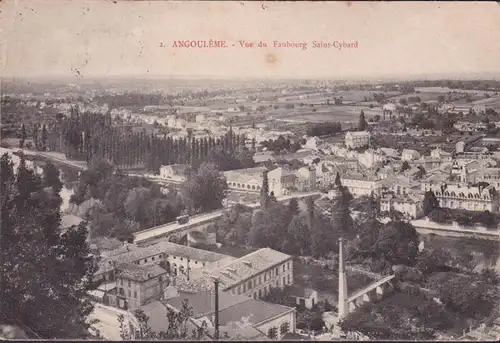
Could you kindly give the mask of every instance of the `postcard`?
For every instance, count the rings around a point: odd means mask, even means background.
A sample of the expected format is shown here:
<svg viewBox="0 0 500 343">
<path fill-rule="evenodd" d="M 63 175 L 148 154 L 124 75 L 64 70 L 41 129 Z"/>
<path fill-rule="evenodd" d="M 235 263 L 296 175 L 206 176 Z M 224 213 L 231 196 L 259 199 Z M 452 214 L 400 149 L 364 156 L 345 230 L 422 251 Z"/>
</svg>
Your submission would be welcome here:
<svg viewBox="0 0 500 343">
<path fill-rule="evenodd" d="M 0 156 L 0 339 L 169 340 L 499 340 L 500 330 L 500 4 L 493 2 L 241 1 L 8 0 L 0 2 Z"/>
</svg>

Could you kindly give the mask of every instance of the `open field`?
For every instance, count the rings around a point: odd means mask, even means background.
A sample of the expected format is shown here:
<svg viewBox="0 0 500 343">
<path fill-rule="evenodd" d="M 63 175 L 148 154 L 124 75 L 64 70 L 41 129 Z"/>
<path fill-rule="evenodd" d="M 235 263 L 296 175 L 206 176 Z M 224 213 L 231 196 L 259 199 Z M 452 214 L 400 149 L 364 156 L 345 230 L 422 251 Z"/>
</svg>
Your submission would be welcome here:
<svg viewBox="0 0 500 343">
<path fill-rule="evenodd" d="M 418 91 L 422 93 L 450 93 L 448 92 L 455 93 L 463 93 L 474 94 L 478 94 L 482 95 L 486 93 L 492 95 L 499 92 L 493 91 L 473 90 L 457 89 L 453 89 L 446 87 L 418 87 L 420 88 L 415 88 L 415 91 Z"/>
</svg>

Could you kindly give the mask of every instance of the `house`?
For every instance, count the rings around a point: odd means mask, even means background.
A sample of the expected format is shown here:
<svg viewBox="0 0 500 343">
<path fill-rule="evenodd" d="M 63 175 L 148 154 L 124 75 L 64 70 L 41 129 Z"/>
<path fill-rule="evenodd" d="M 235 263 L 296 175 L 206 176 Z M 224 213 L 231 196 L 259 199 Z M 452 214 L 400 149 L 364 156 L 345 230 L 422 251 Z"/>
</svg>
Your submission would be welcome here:
<svg viewBox="0 0 500 343">
<path fill-rule="evenodd" d="M 295 299 L 296 305 L 307 308 L 308 309 L 312 309 L 318 302 L 318 295 L 317 291 L 307 287 L 294 286 L 290 286 L 290 293 L 291 297 Z"/>
<path fill-rule="evenodd" d="M 386 181 L 377 176 L 369 174 L 357 173 L 347 173 L 341 177 L 341 182 L 343 186 L 347 188 L 354 197 L 367 196 L 371 195 L 372 193 L 376 196 L 380 196 L 383 188 L 386 183 Z"/>
<path fill-rule="evenodd" d="M 408 219 L 413 220 L 419 218 L 423 216 L 423 197 L 418 195 L 408 194 L 400 195 L 402 194 L 385 194 L 380 200 L 380 208 L 381 212 L 386 212 L 390 213 L 391 211 L 395 210 L 401 213 Z"/>
<path fill-rule="evenodd" d="M 223 173 L 226 179 L 227 185 L 229 189 L 242 191 L 249 192 L 260 192 L 261 186 L 263 182 L 263 173 L 268 169 L 264 167 L 257 167 L 255 168 L 251 168 L 235 170 L 227 171 Z"/>
<path fill-rule="evenodd" d="M 320 138 L 316 137 L 311 137 L 306 140 L 306 141 L 304 148 L 315 150 L 317 150 L 322 143 L 322 141 Z"/>
<path fill-rule="evenodd" d="M 416 160 L 420 158 L 420 153 L 419 155 L 418 151 L 411 149 L 403 149 L 401 157 L 402 161 L 411 161 Z"/>
<path fill-rule="evenodd" d="M 460 170 L 460 174 L 456 176 L 456 180 L 434 180 L 434 176 L 428 178 L 422 183 L 421 188 L 423 192 L 432 190 L 439 202 L 441 207 L 456 209 L 463 209 L 473 211 L 487 211 L 494 212 L 498 211 L 498 194 L 495 188 L 491 185 L 487 183 L 470 183 L 468 177 L 467 168 L 464 165 Z"/>
<path fill-rule="evenodd" d="M 452 157 L 452 154 L 445 151 L 439 148 L 438 148 L 431 150 L 430 157 L 431 155 L 431 158 L 439 159 L 445 161 L 451 161 Z"/>
<path fill-rule="evenodd" d="M 118 307 L 124 309 L 135 309 L 149 302 L 162 296 L 164 288 L 168 287 L 167 271 L 157 265 L 143 266 L 144 267 L 129 263 L 121 263 L 117 265 L 117 273 L 116 280 L 117 290 L 116 294 Z"/>
<path fill-rule="evenodd" d="M 293 257 L 269 248 L 263 248 L 225 264 L 221 264 L 212 268 L 207 268 L 203 271 L 203 275 L 199 277 L 193 277 L 189 280 L 182 280 L 176 284 L 180 292 L 198 292 L 212 289 L 213 285 L 213 277 L 218 278 L 221 291 L 229 292 L 235 295 L 243 295 L 257 299 L 260 299 L 269 293 L 271 288 L 281 288 L 293 284 Z"/>
<path fill-rule="evenodd" d="M 370 142 L 370 132 L 368 131 L 364 131 L 352 132 L 350 131 L 346 133 L 345 138 L 345 144 L 347 148 L 354 149 L 360 147 L 369 146 Z"/>
<path fill-rule="evenodd" d="M 221 334 L 227 333 L 230 339 L 256 339 L 260 338 L 277 339 L 290 332 L 295 332 L 296 328 L 296 308 L 285 306 L 262 301 L 239 295 L 235 295 L 225 292 L 219 292 L 219 322 Z M 193 314 L 192 318 L 198 323 L 205 322 L 210 332 L 213 329 L 215 324 L 215 310 L 213 289 L 196 293 L 180 293 L 178 297 L 168 299 L 160 302 L 164 306 L 173 310 L 181 310 L 183 301 L 186 299 L 189 305 L 193 310 Z M 147 308 L 142 308 L 149 317 L 157 316 L 153 311 L 153 313 Z"/>
<path fill-rule="evenodd" d="M 178 182 L 182 182 L 186 181 L 187 177 L 186 178 L 186 173 L 189 167 L 187 164 L 172 164 L 174 165 L 169 165 L 161 166 L 160 169 L 160 176 L 162 179 L 175 181 Z"/>
<path fill-rule="evenodd" d="M 298 192 L 308 192 L 316 190 L 317 188 L 316 172 L 314 167 L 302 167 L 297 170 L 296 175 L 296 188 Z"/>
<path fill-rule="evenodd" d="M 276 197 L 286 195 L 291 193 L 295 189 L 296 185 L 296 176 L 294 172 L 284 167 L 279 167 L 275 169 L 268 172 L 269 192 L 272 192 Z"/>
<path fill-rule="evenodd" d="M 383 154 L 379 153 L 372 149 L 369 149 L 365 151 L 364 152 L 357 155 L 358 161 L 360 164 L 367 168 L 371 168 L 376 164 L 382 162 L 386 160 L 386 158 Z"/>
</svg>

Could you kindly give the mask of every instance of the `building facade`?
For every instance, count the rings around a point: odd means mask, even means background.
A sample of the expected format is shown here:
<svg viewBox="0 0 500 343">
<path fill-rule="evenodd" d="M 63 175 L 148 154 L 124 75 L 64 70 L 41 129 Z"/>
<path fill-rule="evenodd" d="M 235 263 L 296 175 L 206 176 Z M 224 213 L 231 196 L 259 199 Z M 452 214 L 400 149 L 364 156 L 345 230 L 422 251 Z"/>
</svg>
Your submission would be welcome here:
<svg viewBox="0 0 500 343">
<path fill-rule="evenodd" d="M 346 147 L 353 149 L 361 147 L 369 146 L 370 142 L 370 133 L 369 131 L 365 131 L 353 132 L 350 131 L 346 133 L 345 138 L 345 143 Z"/>
</svg>

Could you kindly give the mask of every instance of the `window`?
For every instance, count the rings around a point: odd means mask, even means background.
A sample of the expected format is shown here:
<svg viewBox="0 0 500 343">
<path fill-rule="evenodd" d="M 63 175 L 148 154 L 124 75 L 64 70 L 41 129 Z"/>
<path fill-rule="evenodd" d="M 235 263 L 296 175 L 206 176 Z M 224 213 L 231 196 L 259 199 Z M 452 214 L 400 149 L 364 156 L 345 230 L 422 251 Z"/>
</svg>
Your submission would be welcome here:
<svg viewBox="0 0 500 343">
<path fill-rule="evenodd" d="M 173 256 L 173 259 L 176 259 L 176 256 Z"/>
<path fill-rule="evenodd" d="M 131 297 L 131 292 L 129 288 L 128 293 L 128 297 Z"/>
<path fill-rule="evenodd" d="M 285 322 L 280 325 L 280 332 L 282 335 L 288 332 L 289 332 L 289 328 L 290 326 L 289 322 Z"/>
<path fill-rule="evenodd" d="M 148 259 L 146 257 L 144 261 L 146 264 L 148 261 Z"/>
<path fill-rule="evenodd" d="M 138 299 L 137 298 L 137 291 L 134 291 L 134 298 Z"/>
<path fill-rule="evenodd" d="M 241 286 L 238 286 L 237 293 L 240 294 L 241 294 Z"/>
<path fill-rule="evenodd" d="M 131 287 L 131 282 L 132 281 L 128 280 L 128 287 Z"/>
<path fill-rule="evenodd" d="M 246 284 L 243 284 L 243 293 L 247 292 L 246 291 Z"/>
<path fill-rule="evenodd" d="M 183 261 L 183 258 L 181 256 L 180 260 Z"/>
<path fill-rule="evenodd" d="M 267 280 L 267 273 L 265 273 L 264 276 L 264 282 L 268 281 Z"/>
<path fill-rule="evenodd" d="M 262 290 L 259 290 L 258 293 L 258 297 L 261 298 L 262 296 Z"/>
<path fill-rule="evenodd" d="M 287 280 L 288 282 L 286 283 L 291 284 L 291 276 L 289 275 L 287 276 Z"/>
<path fill-rule="evenodd" d="M 195 264 L 198 264 L 198 261 L 195 261 Z"/>
<path fill-rule="evenodd" d="M 120 285 L 123 285 L 123 279 L 120 279 Z"/>
<path fill-rule="evenodd" d="M 290 262 L 288 262 L 287 265 L 287 270 L 290 270 Z"/>
<path fill-rule="evenodd" d="M 247 286 L 249 290 L 252 288 L 252 281 L 249 281 L 248 284 L 248 286 Z"/>
<path fill-rule="evenodd" d="M 162 282 L 162 276 L 159 276 L 159 282 Z"/>
<path fill-rule="evenodd" d="M 283 286 L 287 285 L 286 284 L 286 279 L 284 275 L 282 279 L 283 283 Z"/>
<path fill-rule="evenodd" d="M 259 280 L 258 278 L 259 282 L 258 280 L 259 286 L 262 282 L 262 277 L 263 276 L 259 275 Z"/>
<path fill-rule="evenodd" d="M 268 332 L 267 336 L 271 339 L 273 339 L 277 338 L 278 331 L 276 327 L 271 327 L 268 331 Z"/>
<path fill-rule="evenodd" d="M 286 265 L 284 265 L 282 266 L 283 272 L 285 272 Z"/>
<path fill-rule="evenodd" d="M 275 275 L 279 275 L 279 268 L 276 268 L 275 271 Z"/>
<path fill-rule="evenodd" d="M 155 260 L 155 256 L 153 256 L 152 259 L 153 262 Z"/>
</svg>

